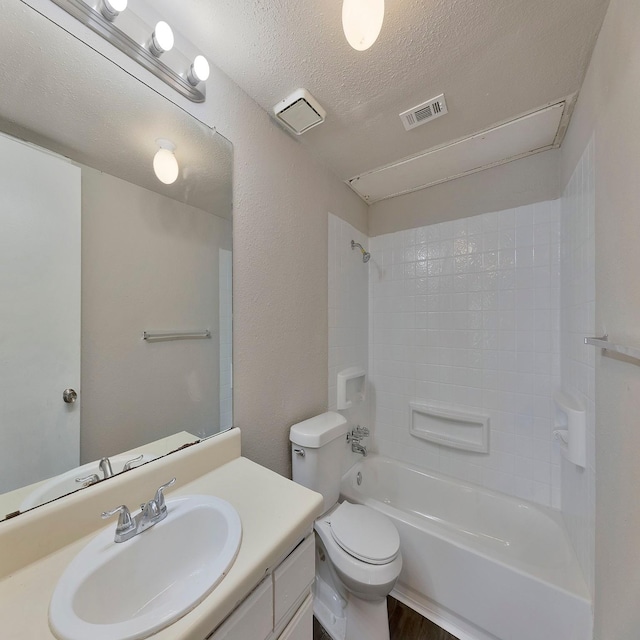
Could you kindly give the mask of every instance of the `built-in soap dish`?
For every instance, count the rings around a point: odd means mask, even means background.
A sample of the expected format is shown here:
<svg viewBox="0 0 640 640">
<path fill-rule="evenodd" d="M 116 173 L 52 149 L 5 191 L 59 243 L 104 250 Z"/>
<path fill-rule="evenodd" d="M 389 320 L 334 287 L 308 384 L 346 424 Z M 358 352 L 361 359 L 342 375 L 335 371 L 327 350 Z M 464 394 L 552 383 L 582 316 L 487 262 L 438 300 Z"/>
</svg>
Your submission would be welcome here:
<svg viewBox="0 0 640 640">
<path fill-rule="evenodd" d="M 553 434 L 559 444 L 561 453 L 569 461 L 583 469 L 586 465 L 586 411 L 580 402 L 571 396 L 561 391 L 557 391 L 554 395 L 556 410 L 555 429 Z"/>
<path fill-rule="evenodd" d="M 352 367 L 340 371 L 337 375 L 337 410 L 345 410 L 360 404 L 364 401 L 365 395 L 366 371 L 360 367 Z"/>
<path fill-rule="evenodd" d="M 481 453 L 489 453 L 489 438 L 490 420 L 487 416 L 421 402 L 410 402 L 410 433 L 415 437 L 452 448 Z"/>
</svg>

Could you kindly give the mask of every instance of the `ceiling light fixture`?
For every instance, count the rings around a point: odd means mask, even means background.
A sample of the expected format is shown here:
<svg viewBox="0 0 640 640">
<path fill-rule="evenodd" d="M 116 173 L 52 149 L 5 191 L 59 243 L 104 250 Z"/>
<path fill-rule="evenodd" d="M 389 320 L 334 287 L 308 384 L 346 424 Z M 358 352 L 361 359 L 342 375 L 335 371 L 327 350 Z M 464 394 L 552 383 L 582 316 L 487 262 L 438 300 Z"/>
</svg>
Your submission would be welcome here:
<svg viewBox="0 0 640 640">
<path fill-rule="evenodd" d="M 100 0 L 99 7 L 101 14 L 108 20 L 112 22 L 122 12 L 127 8 L 128 0 Z"/>
<path fill-rule="evenodd" d="M 179 43 L 190 53 L 186 54 L 174 45 L 174 32 L 153 6 L 153 0 L 136 0 L 132 3 L 125 0 L 51 0 L 58 6 L 158 78 L 191 102 L 202 103 L 206 98 L 206 86 L 205 81 L 208 76 L 208 64 L 202 56 L 196 56 L 195 61 L 191 53 L 198 50 L 181 34 L 177 34 Z M 120 18 L 117 17 L 126 9 L 126 14 Z M 162 55 L 171 50 L 171 56 Z"/>
<path fill-rule="evenodd" d="M 207 80 L 210 74 L 210 68 L 207 59 L 201 55 L 195 56 L 195 58 L 187 74 L 188 81 L 194 86 Z"/>
<path fill-rule="evenodd" d="M 343 0 L 342 19 L 344 33 L 348 42 L 355 50 L 363 51 L 371 47 L 377 39 L 381 30 L 384 18 L 384 0 Z"/>
<path fill-rule="evenodd" d="M 176 146 L 170 140 L 160 138 L 155 141 L 160 148 L 156 153 L 153 160 L 153 168 L 156 176 L 160 182 L 168 185 L 172 184 L 177 180 L 179 173 L 179 166 L 174 153 Z"/>
<path fill-rule="evenodd" d="M 163 21 L 159 21 L 156 25 L 148 44 L 149 51 L 155 56 L 159 57 L 164 53 L 170 51 L 174 45 L 174 34 L 169 24 Z"/>
</svg>

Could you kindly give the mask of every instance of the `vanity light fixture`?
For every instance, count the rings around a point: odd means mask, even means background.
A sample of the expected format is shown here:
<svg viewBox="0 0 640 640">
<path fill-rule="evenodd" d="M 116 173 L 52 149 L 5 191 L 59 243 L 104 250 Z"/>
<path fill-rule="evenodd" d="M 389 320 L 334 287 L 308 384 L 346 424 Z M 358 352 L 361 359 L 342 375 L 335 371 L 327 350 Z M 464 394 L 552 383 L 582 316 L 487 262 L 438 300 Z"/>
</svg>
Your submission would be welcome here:
<svg viewBox="0 0 640 640">
<path fill-rule="evenodd" d="M 210 74 L 210 68 L 207 59 L 201 55 L 197 55 L 193 62 L 187 74 L 188 81 L 194 86 L 207 80 Z"/>
<path fill-rule="evenodd" d="M 377 39 L 381 30 L 384 18 L 384 0 L 343 0 L 342 15 L 343 31 L 348 42 L 355 50 L 363 51 L 371 47 Z"/>
<path fill-rule="evenodd" d="M 176 146 L 170 140 L 160 138 L 155 141 L 160 148 L 156 153 L 153 160 L 153 168 L 156 176 L 160 182 L 168 185 L 172 184 L 177 180 L 179 173 L 179 166 L 174 153 Z"/>
<path fill-rule="evenodd" d="M 159 58 L 162 54 L 171 50 L 174 45 L 174 34 L 169 24 L 163 21 L 159 21 L 155 26 L 154 30 L 148 44 L 149 51 L 155 56 Z"/>
<path fill-rule="evenodd" d="M 51 0 L 54 3 L 175 90 L 190 101 L 198 103 L 204 102 L 206 97 L 206 87 L 205 82 L 209 75 L 209 64 L 202 55 L 194 55 L 197 50 L 183 35 L 178 38 L 178 46 L 174 46 L 175 40 L 174 33 L 170 26 L 161 19 L 151 0 L 138 0 L 134 3 L 128 3 L 128 0 Z M 172 51 L 171 56 L 163 56 L 167 51 Z M 126 9 L 126 14 L 119 16 Z"/>
<path fill-rule="evenodd" d="M 99 5 L 100 12 L 105 18 L 111 22 L 113 22 L 117 16 L 127 8 L 128 0 L 100 0 Z"/>
</svg>

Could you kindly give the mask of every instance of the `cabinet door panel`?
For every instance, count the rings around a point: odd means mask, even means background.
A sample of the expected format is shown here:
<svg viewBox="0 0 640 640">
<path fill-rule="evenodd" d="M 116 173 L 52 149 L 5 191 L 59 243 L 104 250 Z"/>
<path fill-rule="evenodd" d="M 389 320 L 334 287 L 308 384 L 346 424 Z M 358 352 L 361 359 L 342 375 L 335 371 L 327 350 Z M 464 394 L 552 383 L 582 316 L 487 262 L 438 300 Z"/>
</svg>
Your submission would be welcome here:
<svg viewBox="0 0 640 640">
<path fill-rule="evenodd" d="M 309 589 L 314 579 L 315 573 L 315 541 L 314 534 L 311 534 L 277 567 L 273 574 L 274 584 L 274 620 L 276 629 L 286 616 L 292 614 L 292 608 L 301 600 L 301 595 Z"/>
<path fill-rule="evenodd" d="M 312 596 L 309 595 L 294 617 L 277 640 L 312 640 L 313 634 L 313 615 Z"/>
<path fill-rule="evenodd" d="M 207 640 L 264 640 L 270 636 L 273 628 L 273 590 L 271 577 L 267 577 L 214 633 L 207 637 Z"/>
</svg>

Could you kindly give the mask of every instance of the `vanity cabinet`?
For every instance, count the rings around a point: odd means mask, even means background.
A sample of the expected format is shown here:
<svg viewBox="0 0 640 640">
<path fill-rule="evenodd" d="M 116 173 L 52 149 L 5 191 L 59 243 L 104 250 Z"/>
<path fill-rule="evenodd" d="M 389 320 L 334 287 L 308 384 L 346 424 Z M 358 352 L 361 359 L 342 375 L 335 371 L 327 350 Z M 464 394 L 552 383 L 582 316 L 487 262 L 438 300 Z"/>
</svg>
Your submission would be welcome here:
<svg viewBox="0 0 640 640">
<path fill-rule="evenodd" d="M 311 533 L 281 562 L 213 633 L 207 636 L 207 640 L 312 640 L 312 603 L 311 588 L 315 574 L 315 535 Z"/>
</svg>

